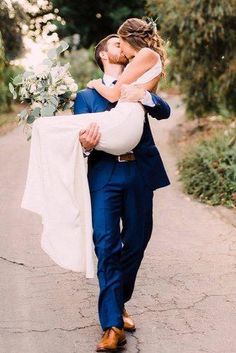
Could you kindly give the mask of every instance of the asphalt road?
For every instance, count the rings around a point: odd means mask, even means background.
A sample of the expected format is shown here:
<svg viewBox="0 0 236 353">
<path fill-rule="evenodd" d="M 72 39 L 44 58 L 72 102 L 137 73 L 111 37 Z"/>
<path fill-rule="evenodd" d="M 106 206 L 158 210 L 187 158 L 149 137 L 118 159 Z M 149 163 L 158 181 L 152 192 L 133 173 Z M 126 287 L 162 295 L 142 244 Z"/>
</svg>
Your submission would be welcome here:
<svg viewBox="0 0 236 353">
<path fill-rule="evenodd" d="M 127 306 L 128 311 L 135 321 L 138 330 L 133 334 L 127 334 L 128 343 L 124 352 L 133 353 L 236 353 L 235 329 L 236 325 L 236 230 L 232 223 L 213 208 L 192 200 L 182 192 L 176 169 L 176 160 L 170 133 L 183 118 L 183 108 L 177 97 L 168 97 L 168 101 L 173 108 L 172 117 L 166 121 L 152 121 L 152 127 L 156 142 L 159 147 L 172 182 L 171 186 L 156 191 L 154 202 L 154 230 L 139 272 L 133 297 Z M 54 264 L 40 248 L 40 238 L 41 226 L 40 217 L 20 208 L 20 204 L 24 186 L 29 153 L 29 144 L 22 132 L 22 126 L 0 138 L 0 303 L 0 353 L 92 353 L 101 335 L 97 312 L 98 279 L 85 279 L 84 275 L 65 270 Z"/>
</svg>

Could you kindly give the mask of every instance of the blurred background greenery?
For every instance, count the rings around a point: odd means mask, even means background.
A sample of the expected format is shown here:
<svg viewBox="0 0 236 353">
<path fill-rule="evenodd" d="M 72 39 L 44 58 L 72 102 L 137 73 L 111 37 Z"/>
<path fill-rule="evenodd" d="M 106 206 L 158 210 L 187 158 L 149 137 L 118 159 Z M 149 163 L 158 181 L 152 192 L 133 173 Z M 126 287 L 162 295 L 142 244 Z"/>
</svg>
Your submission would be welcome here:
<svg viewBox="0 0 236 353">
<path fill-rule="evenodd" d="M 166 79 L 161 82 L 160 89 L 170 93 L 180 94 L 186 106 L 186 118 L 197 121 L 200 130 L 204 128 L 205 120 L 212 116 L 216 116 L 222 121 L 217 136 L 208 135 L 209 145 L 199 142 L 192 150 L 189 157 L 184 157 L 180 164 L 180 172 L 187 191 L 204 201 L 213 204 L 224 204 L 231 207 L 235 206 L 236 192 L 236 173 L 235 158 L 230 157 L 235 151 L 235 141 L 228 143 L 228 135 L 223 133 L 235 122 L 236 100 L 235 86 L 236 82 L 236 37 L 235 33 L 236 21 L 236 4 L 235 0 L 126 0 L 117 1 L 113 0 L 102 1 L 72 0 L 1 0 L 0 5 L 0 114 L 0 124 L 6 120 L 6 115 L 13 109 L 12 98 L 8 90 L 8 84 L 15 73 L 23 69 L 24 59 L 28 54 L 31 46 L 46 43 L 44 48 L 54 45 L 61 39 L 66 40 L 70 45 L 70 49 L 61 60 L 71 63 L 71 72 L 78 84 L 82 89 L 90 79 L 98 77 L 101 73 L 94 62 L 93 53 L 94 45 L 102 38 L 110 33 L 114 33 L 122 22 L 129 17 L 140 17 L 147 16 L 156 19 L 161 34 L 168 43 L 168 74 Z M 211 196 L 210 188 L 214 185 L 214 190 L 221 189 L 217 181 L 211 181 L 214 176 L 225 182 L 227 196 Z M 229 172 L 222 173 L 222 168 L 213 167 L 221 164 L 224 153 L 228 156 L 224 162 L 224 169 L 230 168 Z M 213 166 L 211 172 L 203 163 L 210 153 L 213 157 L 209 161 Z M 206 184 L 203 189 L 197 187 L 196 178 L 203 183 L 203 179 Z M 236 131 L 232 126 L 232 135 Z M 218 146 L 224 146 L 224 152 Z M 28 56 L 28 62 L 33 60 Z M 200 180 L 200 175 L 205 177 Z M 219 190 L 218 195 L 223 193 Z"/>
</svg>

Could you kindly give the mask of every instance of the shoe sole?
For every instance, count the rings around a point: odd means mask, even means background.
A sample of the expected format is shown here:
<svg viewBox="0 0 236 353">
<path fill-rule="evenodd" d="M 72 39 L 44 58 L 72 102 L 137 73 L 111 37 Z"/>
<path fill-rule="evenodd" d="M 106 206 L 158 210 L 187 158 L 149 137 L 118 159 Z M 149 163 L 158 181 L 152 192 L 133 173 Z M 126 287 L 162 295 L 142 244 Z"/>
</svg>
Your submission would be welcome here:
<svg viewBox="0 0 236 353">
<path fill-rule="evenodd" d="M 96 349 L 97 352 L 115 352 L 120 350 L 120 348 L 122 348 L 127 342 L 127 340 L 125 339 L 121 341 L 120 341 L 117 347 L 117 348 L 112 349 L 108 348 Z"/>
<path fill-rule="evenodd" d="M 124 328 L 124 330 L 128 332 L 132 332 L 136 331 L 136 328 Z"/>
</svg>

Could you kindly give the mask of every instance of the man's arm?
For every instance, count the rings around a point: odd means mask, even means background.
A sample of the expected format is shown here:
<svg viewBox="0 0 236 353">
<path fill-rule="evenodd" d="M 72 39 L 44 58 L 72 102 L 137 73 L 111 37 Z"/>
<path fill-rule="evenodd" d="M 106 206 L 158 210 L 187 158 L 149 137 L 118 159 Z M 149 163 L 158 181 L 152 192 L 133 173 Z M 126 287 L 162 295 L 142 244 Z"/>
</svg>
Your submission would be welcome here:
<svg viewBox="0 0 236 353">
<path fill-rule="evenodd" d="M 83 94 L 82 92 L 78 92 L 74 103 L 74 114 L 80 114 L 87 113 L 91 113 L 91 110 L 90 110 L 88 105 L 86 101 L 83 96 Z"/>
<path fill-rule="evenodd" d="M 166 119 L 170 117 L 171 110 L 170 107 L 167 102 L 157 95 L 153 93 L 150 93 L 153 101 L 154 105 L 153 107 L 145 105 L 144 103 L 144 106 L 145 108 L 148 113 L 152 117 L 159 120 Z"/>
</svg>

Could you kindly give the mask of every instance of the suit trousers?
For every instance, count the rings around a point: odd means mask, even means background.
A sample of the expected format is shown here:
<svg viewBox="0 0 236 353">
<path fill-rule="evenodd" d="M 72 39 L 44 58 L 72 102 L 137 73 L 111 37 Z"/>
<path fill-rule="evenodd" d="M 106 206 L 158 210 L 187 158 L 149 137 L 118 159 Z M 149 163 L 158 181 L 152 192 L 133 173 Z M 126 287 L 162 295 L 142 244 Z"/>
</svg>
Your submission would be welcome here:
<svg viewBox="0 0 236 353">
<path fill-rule="evenodd" d="M 113 171 L 107 184 L 100 189 L 91 192 L 91 196 L 93 228 L 93 239 L 95 247 L 95 252 L 98 259 L 97 273 L 100 290 L 98 302 L 98 307 L 99 319 L 103 330 L 112 326 L 123 327 L 123 322 L 122 313 L 125 303 L 131 298 L 134 288 L 137 273 L 143 257 L 145 249 L 151 236 L 153 222 L 152 218 L 153 204 L 153 191 L 145 183 L 141 175 L 136 161 L 120 162 L 115 162 Z"/>
</svg>

